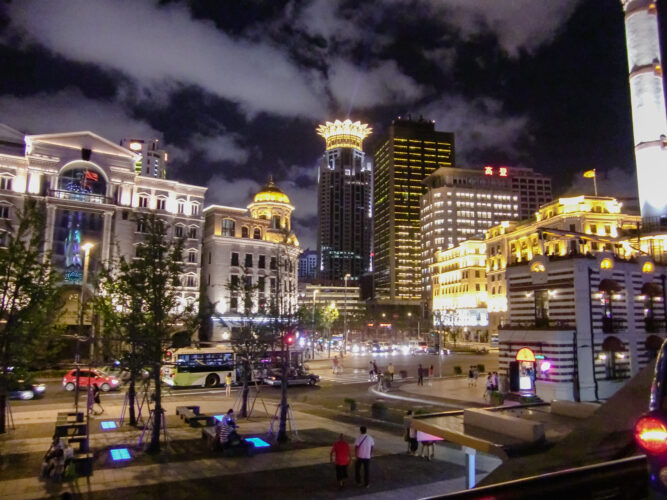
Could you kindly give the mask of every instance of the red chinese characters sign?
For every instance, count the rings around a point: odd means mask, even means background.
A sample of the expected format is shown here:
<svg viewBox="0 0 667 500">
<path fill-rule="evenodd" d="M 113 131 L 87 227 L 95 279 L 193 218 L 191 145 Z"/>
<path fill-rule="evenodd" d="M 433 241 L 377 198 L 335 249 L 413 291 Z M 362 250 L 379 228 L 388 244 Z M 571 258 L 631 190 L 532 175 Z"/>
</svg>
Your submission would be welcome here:
<svg viewBox="0 0 667 500">
<path fill-rule="evenodd" d="M 509 167 L 501 166 L 502 167 L 484 166 L 484 175 L 490 176 L 497 175 L 501 177 L 509 177 Z"/>
</svg>

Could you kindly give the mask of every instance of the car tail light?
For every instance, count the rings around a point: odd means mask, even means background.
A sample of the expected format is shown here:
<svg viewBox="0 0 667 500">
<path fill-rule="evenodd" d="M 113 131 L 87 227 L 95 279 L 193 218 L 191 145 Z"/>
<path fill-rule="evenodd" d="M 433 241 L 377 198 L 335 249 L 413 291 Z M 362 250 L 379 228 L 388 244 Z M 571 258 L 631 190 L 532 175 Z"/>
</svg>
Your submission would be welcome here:
<svg viewBox="0 0 667 500">
<path fill-rule="evenodd" d="M 667 451 L 667 427 L 661 419 L 651 416 L 641 417 L 635 426 L 635 438 L 640 447 L 652 454 L 659 454 Z"/>
</svg>

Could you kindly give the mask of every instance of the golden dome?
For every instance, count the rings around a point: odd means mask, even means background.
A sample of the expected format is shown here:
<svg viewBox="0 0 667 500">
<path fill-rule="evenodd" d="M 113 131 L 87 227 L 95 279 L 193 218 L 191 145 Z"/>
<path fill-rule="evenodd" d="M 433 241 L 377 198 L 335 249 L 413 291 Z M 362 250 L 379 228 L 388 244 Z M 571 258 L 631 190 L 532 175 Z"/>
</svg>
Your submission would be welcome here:
<svg viewBox="0 0 667 500">
<path fill-rule="evenodd" d="M 271 177 L 268 182 L 254 197 L 253 203 L 262 202 L 276 202 L 290 204 L 290 200 L 286 194 L 276 186 Z"/>
</svg>

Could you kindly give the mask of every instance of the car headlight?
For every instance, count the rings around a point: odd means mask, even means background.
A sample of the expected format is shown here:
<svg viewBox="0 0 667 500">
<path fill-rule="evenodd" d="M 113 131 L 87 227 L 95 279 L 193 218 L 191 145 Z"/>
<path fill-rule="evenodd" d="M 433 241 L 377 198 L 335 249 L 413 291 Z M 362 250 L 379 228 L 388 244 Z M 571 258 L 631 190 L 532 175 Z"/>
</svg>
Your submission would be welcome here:
<svg viewBox="0 0 667 500">
<path fill-rule="evenodd" d="M 117 379 L 113 379 L 109 382 L 113 385 L 118 385 L 119 383 L 119 381 Z"/>
<path fill-rule="evenodd" d="M 45 384 L 39 384 L 33 386 L 33 391 L 37 392 L 38 393 L 42 393 L 44 392 L 46 388 Z"/>
</svg>

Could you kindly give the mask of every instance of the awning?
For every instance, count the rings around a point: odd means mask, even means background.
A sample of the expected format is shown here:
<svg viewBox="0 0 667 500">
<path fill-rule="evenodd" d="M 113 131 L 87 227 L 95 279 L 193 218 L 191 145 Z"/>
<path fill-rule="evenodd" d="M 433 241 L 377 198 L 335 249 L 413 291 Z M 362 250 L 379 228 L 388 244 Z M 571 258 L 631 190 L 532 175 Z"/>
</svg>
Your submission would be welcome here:
<svg viewBox="0 0 667 500">
<path fill-rule="evenodd" d="M 651 297 L 662 296 L 663 292 L 662 290 L 662 286 L 657 283 L 653 282 L 647 282 L 642 285 L 641 292 L 642 294 L 647 295 Z"/>
<path fill-rule="evenodd" d="M 646 350 L 653 351 L 657 351 L 661 348 L 663 341 L 663 339 L 655 335 L 651 335 L 646 339 L 645 344 Z"/>
<path fill-rule="evenodd" d="M 602 344 L 602 351 L 613 352 L 622 352 L 626 350 L 622 342 L 616 337 L 611 336 L 605 339 Z"/>
<path fill-rule="evenodd" d="M 619 283 L 612 279 L 607 278 L 600 281 L 599 287 L 599 291 L 612 292 L 617 292 L 623 290 L 623 287 Z"/>
</svg>

